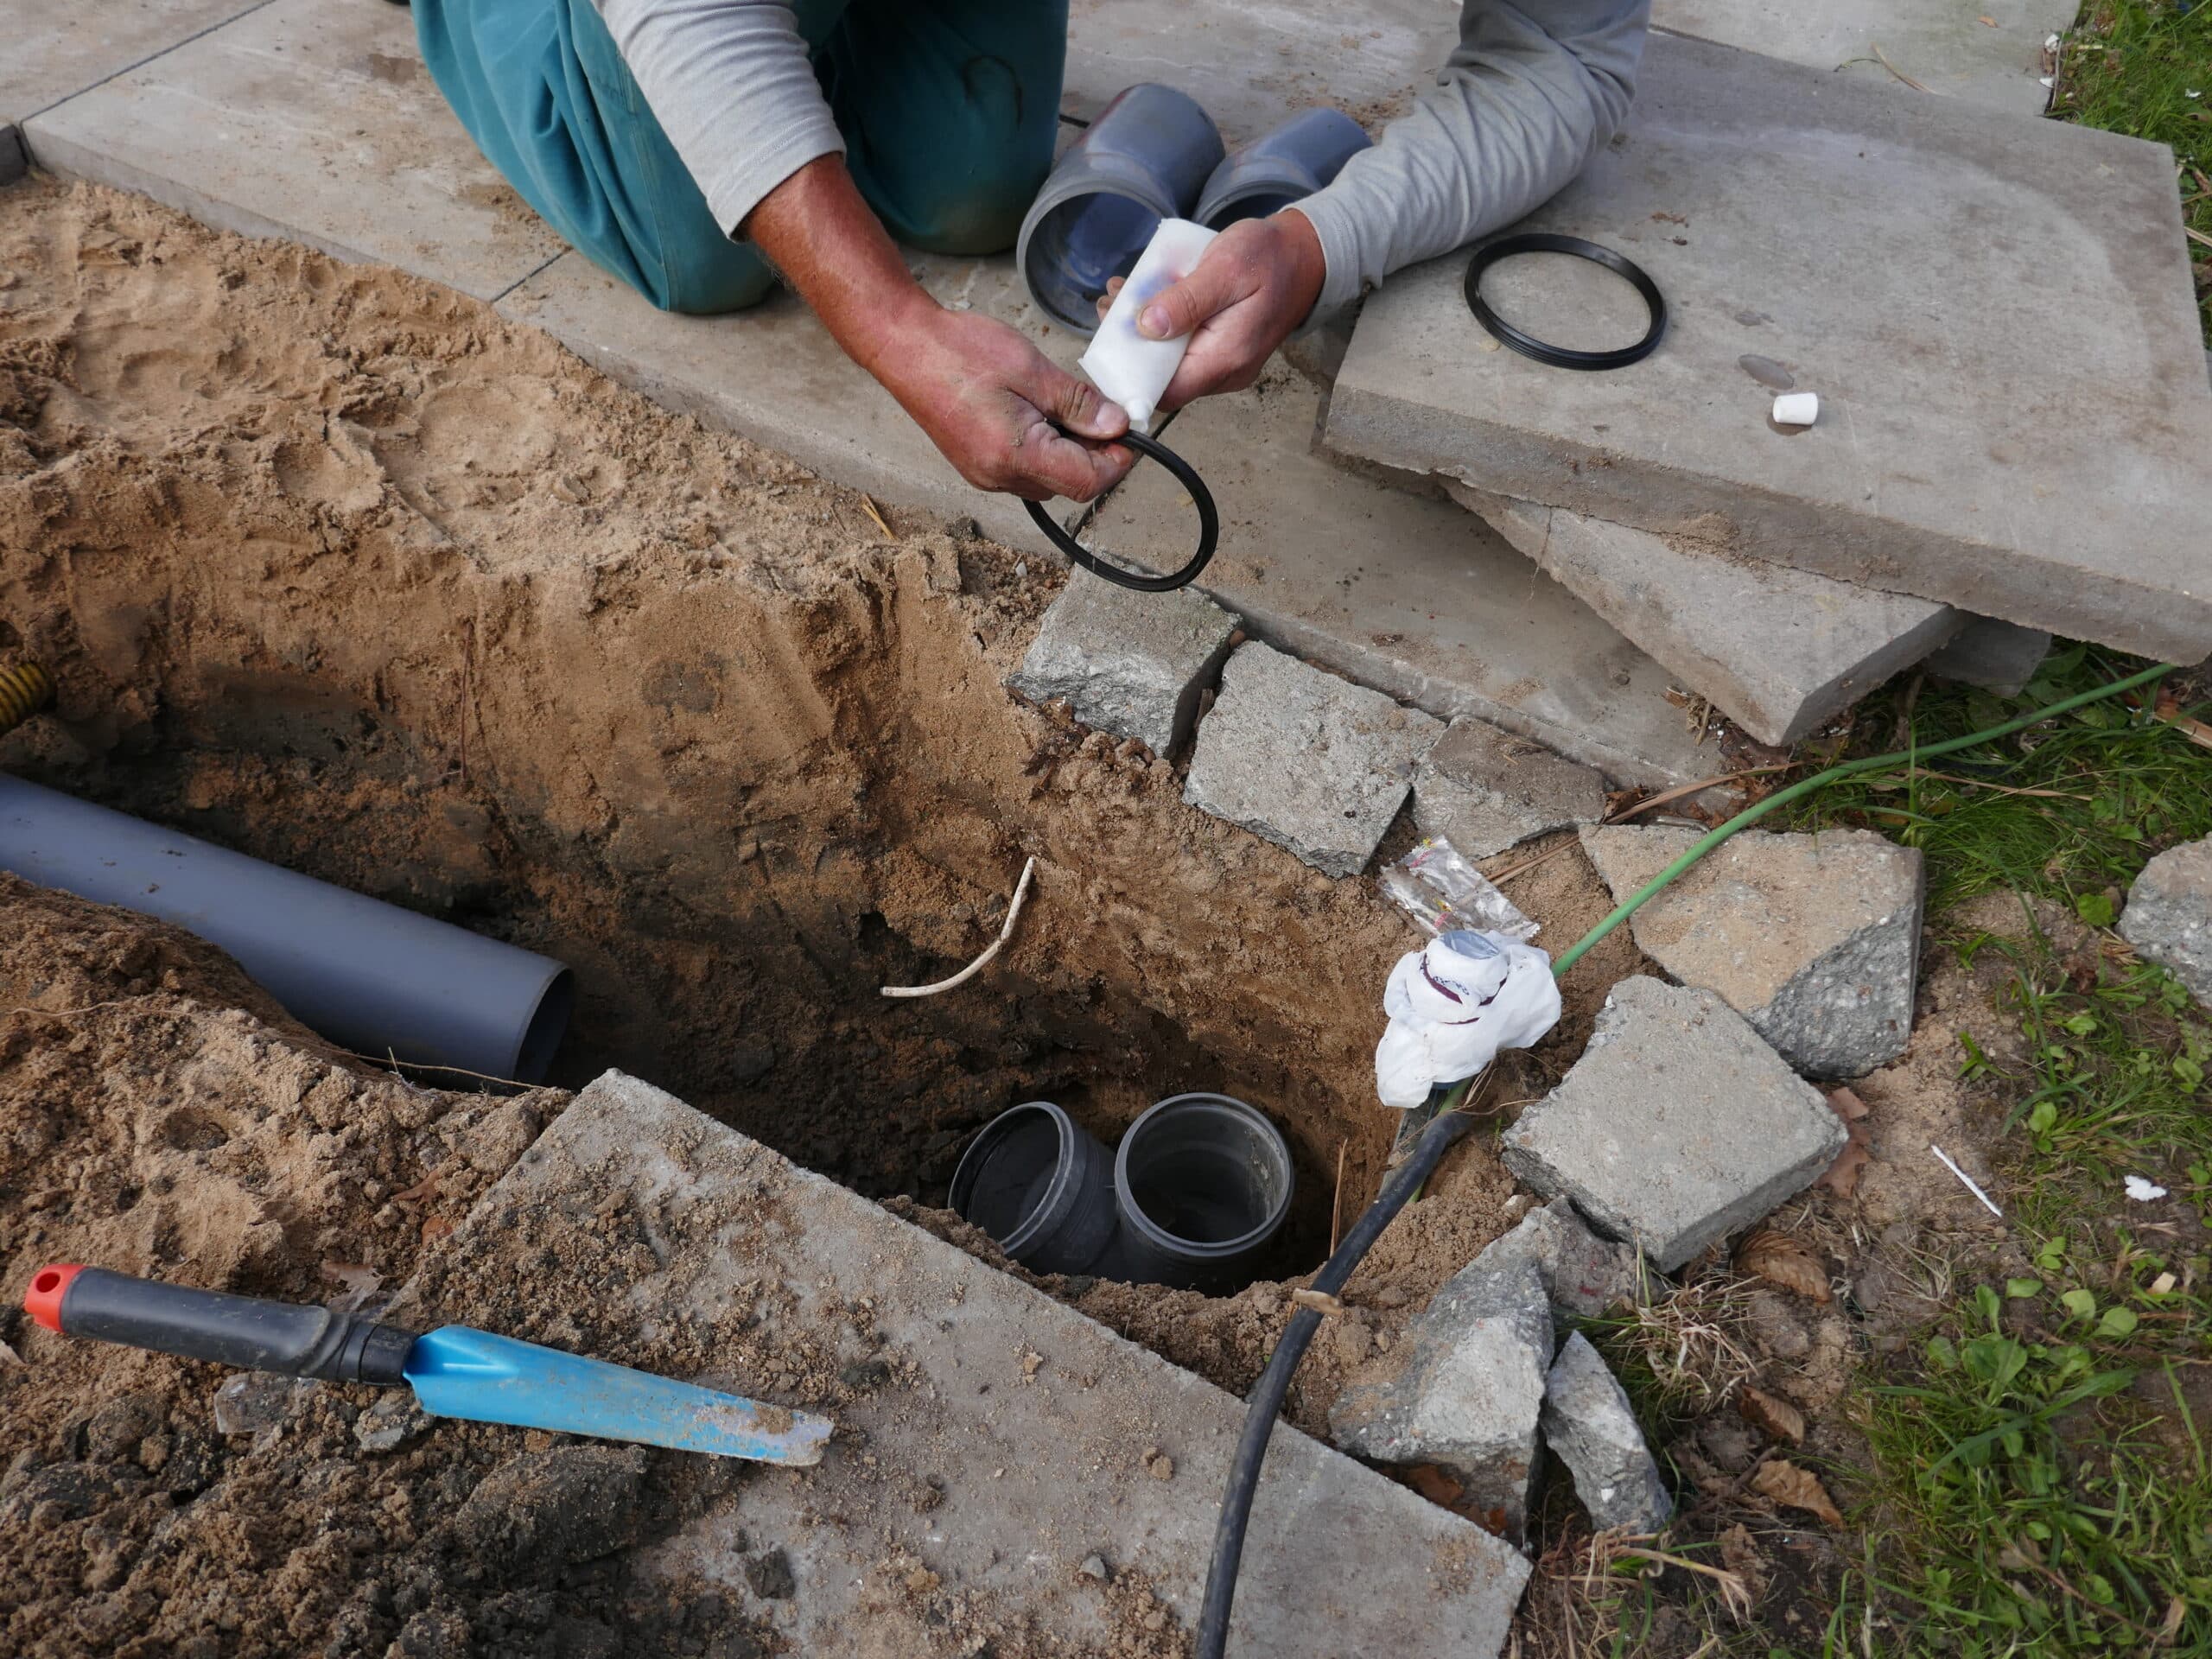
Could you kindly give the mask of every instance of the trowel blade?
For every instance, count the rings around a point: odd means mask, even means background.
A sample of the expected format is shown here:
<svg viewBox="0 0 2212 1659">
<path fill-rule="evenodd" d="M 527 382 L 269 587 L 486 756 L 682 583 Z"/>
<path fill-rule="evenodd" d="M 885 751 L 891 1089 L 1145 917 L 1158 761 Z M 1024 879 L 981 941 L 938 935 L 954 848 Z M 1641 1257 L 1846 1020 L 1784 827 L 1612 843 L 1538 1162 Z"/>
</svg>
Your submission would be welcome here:
<svg viewBox="0 0 2212 1659">
<path fill-rule="evenodd" d="M 404 1373 L 423 1409 L 430 1414 L 531 1427 L 791 1465 L 818 1464 L 834 1425 L 827 1419 L 463 1326 L 448 1325 L 418 1337 L 405 1360 Z"/>
</svg>

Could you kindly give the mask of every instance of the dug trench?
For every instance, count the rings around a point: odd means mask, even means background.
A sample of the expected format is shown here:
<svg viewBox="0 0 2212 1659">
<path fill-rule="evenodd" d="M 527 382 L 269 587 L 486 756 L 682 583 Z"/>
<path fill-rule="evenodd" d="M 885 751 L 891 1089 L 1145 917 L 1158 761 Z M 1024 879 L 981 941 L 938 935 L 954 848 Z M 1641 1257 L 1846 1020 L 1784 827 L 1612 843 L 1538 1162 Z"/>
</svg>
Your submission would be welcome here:
<svg viewBox="0 0 2212 1659">
<path fill-rule="evenodd" d="M 1371 1095 L 1382 976 L 1417 935 L 1363 880 L 1334 880 L 1181 803 L 1178 765 L 1018 702 L 1002 684 L 1063 577 L 957 526 L 899 518 L 772 454 L 657 409 L 468 299 L 392 273 L 210 232 L 132 197 L 35 181 L 9 192 L 0 224 L 0 652 L 44 662 L 60 687 L 57 710 L 0 743 L 9 771 L 566 961 L 580 998 L 550 1087 L 512 1098 L 491 1080 L 397 1072 L 306 1033 L 223 958 L 178 932 L 10 882 L 0 1052 L 0 1238 L 11 1294 L 41 1260 L 79 1259 L 245 1291 L 315 1299 L 402 1280 L 578 1085 L 609 1065 L 646 1077 L 807 1166 L 988 1253 L 938 1207 L 965 1140 L 1018 1101 L 1055 1099 L 1107 1142 L 1155 1099 L 1217 1090 L 1259 1105 L 1293 1146 L 1300 1192 L 1274 1273 L 1306 1271 L 1380 1182 L 1391 1123 Z M 496 1539 L 439 1521 L 512 1446 L 469 1429 L 372 1471 L 336 1472 L 359 1403 L 330 1390 L 296 1411 L 250 1467 L 208 1431 L 204 1369 L 54 1342 L 11 1319 L 0 1332 L 38 1358 L 33 1376 L 10 1378 L 8 1632 L 43 1651 L 443 1650 L 454 1630 L 488 1650 L 681 1650 L 708 1629 L 770 1643 L 728 1607 L 631 1609 L 611 1627 L 587 1615 L 621 1601 L 613 1567 L 532 1577 Z M 1316 1431 L 1338 1385 L 1514 1215 L 1511 1183 L 1485 1144 L 1469 1144 L 1370 1262 L 1357 1316 L 1316 1349 L 1290 1407 Z M 1279 1277 L 1232 1296 L 1056 1280 L 1052 1293 L 1233 1391 L 1249 1386 L 1288 1311 Z M 1004 955 L 957 993 L 893 1002 L 879 988 L 942 977 L 996 937 L 1016 872 L 1034 855 L 1035 890 Z M 1624 936 L 1595 957 L 1535 1075 L 1571 1058 L 1605 986 L 1637 961 Z M 1546 922 L 1570 938 L 1605 907 L 1578 857 L 1546 874 Z M 385 1507 L 327 1547 L 312 1544 L 321 1481 Z M 799 1368 L 786 1387 L 827 1408 L 867 1380 Z M 652 1483 L 662 1508 L 703 1500 L 713 1478 L 674 1471 Z M 1132 1615 L 1134 1651 L 1173 1651 L 1179 1636 Z M 481 1307 L 496 1320 L 518 1268 L 492 1263 Z"/>
</svg>

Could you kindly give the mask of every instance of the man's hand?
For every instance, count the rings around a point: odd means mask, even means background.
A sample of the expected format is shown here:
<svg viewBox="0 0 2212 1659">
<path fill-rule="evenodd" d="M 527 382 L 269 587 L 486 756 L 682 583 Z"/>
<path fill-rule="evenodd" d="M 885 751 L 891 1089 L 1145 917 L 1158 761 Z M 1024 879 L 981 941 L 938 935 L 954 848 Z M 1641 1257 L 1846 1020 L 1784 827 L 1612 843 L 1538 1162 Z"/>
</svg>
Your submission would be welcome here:
<svg viewBox="0 0 2212 1659">
<path fill-rule="evenodd" d="M 1173 410 L 1200 396 L 1244 389 L 1255 382 L 1269 355 L 1306 319 L 1319 295 L 1325 276 L 1325 261 L 1318 237 L 1306 216 L 1289 207 L 1264 219 L 1240 221 L 1220 233 L 1190 275 L 1157 295 L 1138 316 L 1138 332 L 1156 340 L 1192 333 L 1192 341 L 1159 406 Z M 1116 277 L 1101 303 L 1102 314 L 1122 283 Z"/>
<path fill-rule="evenodd" d="M 989 318 L 946 310 L 925 300 L 897 334 L 893 349 L 869 367 L 968 481 L 980 488 L 1041 501 L 1056 496 L 1086 502 L 1117 481 L 1135 461 L 1129 448 L 1109 442 L 1128 430 L 1127 415 L 1089 383 L 1058 367 L 1017 330 Z"/>
<path fill-rule="evenodd" d="M 1015 329 L 988 318 L 944 310 L 919 287 L 836 156 L 809 162 L 762 199 L 741 227 L 809 303 L 848 355 L 885 385 L 970 484 L 1040 501 L 1056 495 L 1087 501 L 1119 479 L 1134 461 L 1130 450 L 1109 442 L 1128 430 L 1125 413 L 1086 383 L 1058 368 Z M 1079 436 L 1071 438 L 1053 429 L 1054 421 Z"/>
</svg>

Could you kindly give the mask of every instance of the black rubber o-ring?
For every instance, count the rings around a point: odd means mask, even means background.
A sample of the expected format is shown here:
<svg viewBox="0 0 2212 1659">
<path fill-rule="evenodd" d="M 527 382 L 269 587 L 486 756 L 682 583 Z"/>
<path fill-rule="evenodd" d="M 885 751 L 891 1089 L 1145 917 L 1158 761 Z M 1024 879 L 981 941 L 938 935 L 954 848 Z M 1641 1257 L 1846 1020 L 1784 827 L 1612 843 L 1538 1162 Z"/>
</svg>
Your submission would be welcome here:
<svg viewBox="0 0 2212 1659">
<path fill-rule="evenodd" d="M 1218 537 L 1218 517 L 1213 497 L 1195 469 L 1184 459 L 1156 440 L 1132 429 L 1113 442 L 1123 443 L 1165 467 L 1184 487 L 1196 505 L 1200 524 L 1199 543 L 1195 555 L 1182 568 L 1163 576 L 1143 575 L 1105 562 L 1075 541 L 1037 501 L 1024 501 L 1031 518 L 1052 543 L 1074 563 L 1103 579 L 1135 591 L 1157 593 L 1178 589 L 1191 583 L 1211 561 Z"/>
<path fill-rule="evenodd" d="M 1582 238 L 1553 233 L 1529 232 L 1499 238 L 1477 251 L 1464 278 L 1465 300 L 1475 319 L 1504 346 L 1547 365 L 1587 371 L 1614 369 L 1637 363 L 1655 351 L 1665 331 L 1668 308 L 1657 285 L 1641 267 L 1613 251 Z M 1643 339 L 1629 346 L 1606 351 L 1585 351 L 1553 345 L 1535 339 L 1498 316 L 1480 295 L 1480 280 L 1488 268 L 1500 259 L 1519 254 L 1546 251 L 1567 254 L 1593 262 L 1625 279 L 1646 302 L 1650 322 Z"/>
</svg>

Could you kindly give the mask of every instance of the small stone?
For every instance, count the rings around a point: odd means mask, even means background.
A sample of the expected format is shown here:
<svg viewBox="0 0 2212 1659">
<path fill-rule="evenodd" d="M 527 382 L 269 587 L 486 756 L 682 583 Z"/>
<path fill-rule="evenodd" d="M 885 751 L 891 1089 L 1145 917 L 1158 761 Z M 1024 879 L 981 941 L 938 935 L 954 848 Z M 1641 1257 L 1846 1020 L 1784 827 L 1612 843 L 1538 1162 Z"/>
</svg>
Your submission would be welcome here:
<svg viewBox="0 0 2212 1659">
<path fill-rule="evenodd" d="M 355 1421 L 353 1432 L 358 1443 L 366 1452 L 378 1453 L 390 1452 L 417 1438 L 431 1427 L 431 1419 L 419 1408 L 410 1392 L 404 1389 L 389 1390 Z"/>
<path fill-rule="evenodd" d="M 602 1557 L 632 1542 L 638 1528 L 645 1457 L 640 1448 L 566 1446 L 512 1458 L 480 1480 L 454 1516 L 454 1531 L 475 1553 L 512 1567 L 529 1562 L 571 1563 Z"/>
<path fill-rule="evenodd" d="M 282 1428 L 297 1418 L 320 1385 L 313 1381 L 258 1372 L 240 1372 L 229 1376 L 216 1390 L 213 1402 L 213 1417 L 217 1431 L 224 1435 L 254 1434 L 257 1436 Z"/>
<path fill-rule="evenodd" d="M 1603 777 L 1598 771 L 1559 756 L 1541 744 L 1467 716 L 1455 719 L 1416 766 L 1414 786 L 1415 823 L 1425 836 L 1446 838 L 1465 858 L 1481 859 L 1549 830 L 1599 822 L 1607 810 Z"/>
<path fill-rule="evenodd" d="M 1224 671 L 1220 698 L 1200 726 L 1184 794 L 1185 802 L 1251 830 L 1333 877 L 1352 875 L 1363 869 L 1407 798 L 1415 765 L 1445 729 L 1442 722 L 1254 641 L 1237 648 Z"/>
<path fill-rule="evenodd" d="M 2212 1009 L 2212 836 L 2170 849 L 2152 860 L 2134 881 L 2119 924 L 2119 931 L 2145 958 L 2171 971 L 2201 1004 Z"/>
<path fill-rule="evenodd" d="M 1155 1456 L 1149 1460 L 1147 1465 L 1147 1473 L 1155 1480 L 1163 1482 L 1173 1479 L 1175 1471 L 1175 1466 L 1172 1459 L 1163 1454 Z"/>
<path fill-rule="evenodd" d="M 160 1397 L 143 1392 L 130 1392 L 108 1402 L 93 1412 L 86 1427 L 87 1455 L 95 1461 L 108 1462 L 132 1459 L 143 1440 L 161 1427 L 167 1414 Z"/>
<path fill-rule="evenodd" d="M 1082 1574 L 1095 1580 L 1106 1581 L 1109 1576 L 1108 1567 L 1102 1555 L 1095 1553 L 1085 1557 L 1080 1565 L 1079 1570 Z"/>
<path fill-rule="evenodd" d="M 1659 1530 L 1672 1514 L 1672 1502 L 1634 1415 L 1628 1396 L 1586 1337 L 1577 1332 L 1567 1338 L 1548 1375 L 1541 1421 L 1547 1445 L 1569 1469 L 1577 1491 L 1596 1529 L 1646 1533 Z"/>
<path fill-rule="evenodd" d="M 1534 1265 L 1541 1279 L 1562 1335 L 1573 1318 L 1598 1318 L 1619 1305 L 1641 1300 L 1637 1262 L 1632 1247 L 1597 1235 L 1581 1221 L 1570 1201 L 1562 1197 L 1529 1212 L 1516 1227 L 1486 1247 L 1476 1258 L 1476 1268 L 1496 1272 L 1523 1260 Z"/>
<path fill-rule="evenodd" d="M 1848 1138 L 1846 1126 L 1819 1092 L 1806 1083 L 1716 994 L 1637 976 L 1614 985 L 1585 1052 L 1551 1095 L 1529 1108 L 1502 1138 L 1504 1162 L 1522 1180 L 1548 1197 L 1567 1196 L 1593 1227 L 1614 1238 L 1640 1243 L 1645 1258 L 1662 1272 L 1673 1270 L 1808 1185 L 1831 1165 Z"/>
<path fill-rule="evenodd" d="M 1538 1424 L 1554 1337 L 1551 1311 L 1542 1279 L 1533 1262 L 1521 1258 L 1493 1270 L 1478 1261 L 1449 1281 L 1408 1328 L 1409 1344 L 1404 1359 L 1378 1380 L 1356 1379 L 1341 1392 L 1330 1414 L 1331 1439 L 1340 1447 L 1372 1460 L 1395 1465 L 1436 1465 L 1458 1482 L 1471 1511 L 1491 1530 L 1516 1542 L 1522 1538 L 1539 1458 Z"/>
<path fill-rule="evenodd" d="M 779 1546 L 744 1560 L 744 1571 L 748 1586 L 756 1596 L 767 1600 L 787 1600 L 796 1593 L 797 1581 L 787 1552 Z"/>
<path fill-rule="evenodd" d="M 1197 715 L 1198 696 L 1224 659 L 1238 620 L 1191 588 L 1160 594 L 1135 593 L 1078 569 L 1047 611 L 1036 638 L 1007 685 L 1018 694 L 1039 704 L 1065 698 L 1075 720 L 1087 727 L 1140 742 L 1157 754 L 1167 754 L 1182 741 Z"/>
<path fill-rule="evenodd" d="M 1716 990 L 1798 1071 L 1824 1079 L 1860 1077 L 1903 1054 L 1911 1033 L 1925 884 L 1922 855 L 1871 831 L 1847 829 L 1812 835 L 1746 831 L 1721 845 L 1637 911 L 1630 922 L 1637 947 L 1682 983 Z M 1617 900 L 1624 900 L 1687 850 L 1700 833 L 1686 828 L 1612 826 L 1583 830 L 1582 843 Z"/>
</svg>

